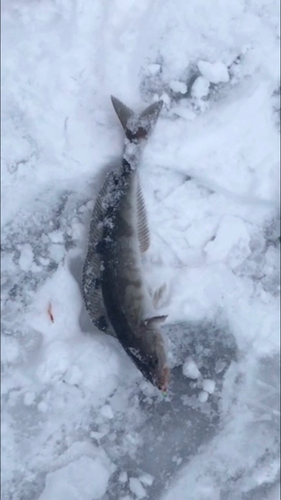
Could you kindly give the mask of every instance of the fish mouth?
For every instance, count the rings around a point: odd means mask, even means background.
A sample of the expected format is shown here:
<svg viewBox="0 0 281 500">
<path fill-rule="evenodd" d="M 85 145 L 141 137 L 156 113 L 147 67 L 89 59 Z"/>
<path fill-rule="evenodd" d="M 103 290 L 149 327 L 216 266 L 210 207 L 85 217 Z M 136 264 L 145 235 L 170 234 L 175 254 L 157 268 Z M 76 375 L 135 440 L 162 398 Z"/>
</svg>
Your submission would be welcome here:
<svg viewBox="0 0 281 500">
<path fill-rule="evenodd" d="M 157 386 L 159 390 L 160 390 L 164 393 L 167 392 L 169 382 L 170 378 L 170 371 L 168 367 L 164 367 L 162 374 L 159 381 L 158 382 Z"/>
</svg>

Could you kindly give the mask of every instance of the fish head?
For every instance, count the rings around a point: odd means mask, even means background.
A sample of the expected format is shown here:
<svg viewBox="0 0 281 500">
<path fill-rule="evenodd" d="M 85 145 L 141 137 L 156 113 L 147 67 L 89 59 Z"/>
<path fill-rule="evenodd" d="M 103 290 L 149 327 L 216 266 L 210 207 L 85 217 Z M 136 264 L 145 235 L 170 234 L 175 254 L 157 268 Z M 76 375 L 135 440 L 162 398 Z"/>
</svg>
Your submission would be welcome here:
<svg viewBox="0 0 281 500">
<path fill-rule="evenodd" d="M 163 337 L 160 330 L 160 324 L 165 321 L 166 316 L 158 316 L 143 321 L 142 326 L 143 345 L 142 350 L 143 354 L 142 359 L 142 366 L 141 371 L 148 380 L 160 390 L 166 392 L 167 390 L 170 376 L 170 372 L 167 361 L 164 338 Z"/>
</svg>

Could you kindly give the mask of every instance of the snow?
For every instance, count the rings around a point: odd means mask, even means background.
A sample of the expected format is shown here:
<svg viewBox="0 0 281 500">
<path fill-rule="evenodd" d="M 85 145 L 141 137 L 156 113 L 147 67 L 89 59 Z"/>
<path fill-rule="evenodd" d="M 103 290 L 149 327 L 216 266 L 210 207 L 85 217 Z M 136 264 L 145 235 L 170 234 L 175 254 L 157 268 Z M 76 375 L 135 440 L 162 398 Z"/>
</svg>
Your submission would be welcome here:
<svg viewBox="0 0 281 500">
<path fill-rule="evenodd" d="M 27 271 L 31 269 L 33 261 L 33 253 L 32 248 L 30 244 L 26 244 L 22 247 L 19 260 L 19 264 L 20 268 L 24 271 Z"/>
<path fill-rule="evenodd" d="M 245 223 L 239 218 L 229 216 L 225 216 L 220 223 L 214 240 L 208 242 L 204 249 L 207 255 L 208 262 L 227 261 L 230 268 L 233 269 L 244 262 L 251 253 L 250 244 L 250 236 Z"/>
<path fill-rule="evenodd" d="M 147 67 L 148 72 L 152 75 L 154 75 L 160 72 L 161 68 L 161 65 L 159 64 L 149 64 Z"/>
<path fill-rule="evenodd" d="M 170 89 L 174 92 L 177 93 L 185 94 L 187 91 L 187 87 L 185 83 L 176 80 L 172 80 L 169 84 Z"/>
<path fill-rule="evenodd" d="M 142 474 L 139 478 L 140 481 L 145 485 L 151 486 L 152 485 L 154 480 L 153 476 L 152 476 L 149 474 Z"/>
<path fill-rule="evenodd" d="M 88 500 L 98 499 L 102 497 L 106 491 L 110 473 L 106 467 L 99 461 L 85 456 L 47 475 L 45 488 L 38 500 L 48 500 L 51 498 L 54 500 L 60 500 L 63 498 L 70 500 L 78 500 L 82 498 Z"/>
<path fill-rule="evenodd" d="M 132 493 L 135 494 L 138 499 L 141 499 L 146 497 L 146 492 L 138 478 L 130 478 L 129 481 L 129 486 Z"/>
<path fill-rule="evenodd" d="M 214 381 L 209 379 L 205 379 L 202 384 L 203 390 L 210 394 L 214 394 L 213 393 L 215 389 L 215 383 Z"/>
<path fill-rule="evenodd" d="M 114 414 L 110 405 L 105 405 L 101 408 L 100 413 L 101 415 L 108 419 L 112 419 L 114 418 Z"/>
<path fill-rule="evenodd" d="M 205 403 L 208 399 L 208 392 L 204 391 L 201 391 L 198 396 L 198 398 L 201 403 Z"/>
<path fill-rule="evenodd" d="M 2 4 L 2 97 L 1 190 L 2 197 L 1 258 L 1 389 L 2 415 L 1 436 L 3 500 L 95 499 L 104 500 L 151 498 L 156 500 L 185 499 L 188 491 L 189 500 L 276 500 L 280 495 L 279 477 L 280 435 L 280 191 L 280 47 L 280 5 L 274 0 L 207 2 L 200 0 L 96 2 L 46 0 L 39 2 L 15 1 Z M 102 178 L 123 152 L 123 133 L 110 102 L 111 93 L 133 109 L 140 110 L 162 98 L 164 105 L 154 133 L 146 148 L 139 173 L 146 203 L 152 243 L 144 258 L 144 270 L 149 287 L 154 291 L 166 282 L 166 290 L 159 306 L 159 315 L 169 315 L 164 326 L 172 379 L 166 399 L 143 378 L 115 339 L 99 332 L 91 323 L 84 308 L 80 285 L 91 213 Z"/>
<path fill-rule="evenodd" d="M 200 61 L 197 63 L 198 67 L 198 68 L 201 73 L 203 77 L 211 83 L 216 83 L 214 84 L 223 83 L 227 83 L 229 80 L 229 74 L 226 66 L 221 62 L 209 63 L 211 62 L 205 61 Z"/>
<path fill-rule="evenodd" d="M 200 372 L 194 361 L 190 358 L 188 359 L 187 359 L 183 365 L 183 373 L 186 377 L 197 380 L 200 376 Z"/>
<path fill-rule="evenodd" d="M 199 76 L 194 82 L 192 86 L 191 93 L 192 91 L 192 96 L 198 99 L 202 99 L 202 97 L 206 97 L 207 96 L 209 92 L 210 82 L 205 78 L 201 76 Z"/>
<path fill-rule="evenodd" d="M 24 396 L 24 404 L 28 406 L 32 405 L 35 399 L 35 393 L 33 392 L 27 392 Z"/>
<path fill-rule="evenodd" d="M 128 476 L 126 472 L 124 471 L 120 474 L 119 479 L 119 481 L 122 483 L 126 483 L 128 480 Z"/>
</svg>

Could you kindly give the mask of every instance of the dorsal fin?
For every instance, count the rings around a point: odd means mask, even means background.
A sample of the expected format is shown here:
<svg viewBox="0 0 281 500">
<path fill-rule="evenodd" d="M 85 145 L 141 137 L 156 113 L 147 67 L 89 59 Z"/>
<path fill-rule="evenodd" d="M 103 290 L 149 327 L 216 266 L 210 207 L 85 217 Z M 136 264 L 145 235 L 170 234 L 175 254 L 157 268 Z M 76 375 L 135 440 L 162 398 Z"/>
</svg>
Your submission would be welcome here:
<svg viewBox="0 0 281 500">
<path fill-rule="evenodd" d="M 137 180 L 137 228 L 140 251 L 143 253 L 149 248 L 150 242 L 150 237 L 148 225 L 146 208 L 141 188 L 139 178 Z"/>
<path fill-rule="evenodd" d="M 129 118 L 134 115 L 134 113 L 131 109 L 126 106 L 119 100 L 113 96 L 111 96 L 111 100 L 116 113 L 121 123 L 124 130 L 126 130 L 126 126 Z"/>
</svg>

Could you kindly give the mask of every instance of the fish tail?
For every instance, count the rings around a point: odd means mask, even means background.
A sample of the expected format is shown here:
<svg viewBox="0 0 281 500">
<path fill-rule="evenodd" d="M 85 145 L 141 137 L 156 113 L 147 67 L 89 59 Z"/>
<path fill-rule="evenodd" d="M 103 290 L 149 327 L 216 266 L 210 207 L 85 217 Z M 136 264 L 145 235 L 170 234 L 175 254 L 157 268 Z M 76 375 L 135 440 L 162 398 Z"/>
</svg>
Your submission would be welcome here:
<svg viewBox="0 0 281 500">
<path fill-rule="evenodd" d="M 163 101 L 158 101 L 148 106 L 141 114 L 137 114 L 132 110 L 125 105 L 119 100 L 113 96 L 111 96 L 112 104 L 125 132 L 127 138 L 131 142 L 137 142 L 142 139 L 147 139 L 152 132 L 155 126 L 159 116 L 161 110 L 163 105 Z"/>
</svg>

